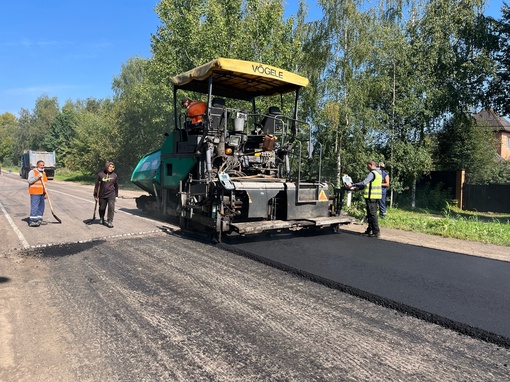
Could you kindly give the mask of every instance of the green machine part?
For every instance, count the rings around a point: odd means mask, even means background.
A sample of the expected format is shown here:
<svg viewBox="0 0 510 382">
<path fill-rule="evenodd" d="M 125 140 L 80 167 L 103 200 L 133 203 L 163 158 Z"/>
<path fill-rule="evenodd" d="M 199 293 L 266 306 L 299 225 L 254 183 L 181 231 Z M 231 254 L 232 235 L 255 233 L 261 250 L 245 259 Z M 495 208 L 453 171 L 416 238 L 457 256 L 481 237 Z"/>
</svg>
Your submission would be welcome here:
<svg viewBox="0 0 510 382">
<path fill-rule="evenodd" d="M 190 144 L 179 139 L 180 131 L 176 130 L 168 135 L 160 150 L 157 150 L 145 155 L 139 162 L 132 174 L 131 181 L 136 185 L 150 194 L 155 194 L 155 188 L 158 189 L 162 186 L 169 189 L 178 189 L 180 181 L 187 179 L 190 172 L 192 172 L 197 163 L 195 156 L 196 144 Z"/>
<path fill-rule="evenodd" d="M 161 150 L 157 150 L 145 155 L 139 162 L 132 174 L 131 178 L 131 182 L 150 194 L 154 194 L 154 185 L 158 185 L 160 182 L 160 172 Z"/>
</svg>

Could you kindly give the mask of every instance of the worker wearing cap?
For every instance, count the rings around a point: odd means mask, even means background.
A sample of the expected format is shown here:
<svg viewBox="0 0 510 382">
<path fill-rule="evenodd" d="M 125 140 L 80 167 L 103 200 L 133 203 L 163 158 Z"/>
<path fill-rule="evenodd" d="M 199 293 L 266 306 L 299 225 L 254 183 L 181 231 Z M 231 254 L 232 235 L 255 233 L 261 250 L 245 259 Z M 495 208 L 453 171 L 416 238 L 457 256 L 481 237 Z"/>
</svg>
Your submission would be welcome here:
<svg viewBox="0 0 510 382">
<path fill-rule="evenodd" d="M 379 238 L 381 236 L 378 221 L 377 211 L 378 209 L 379 201 L 382 195 L 382 177 L 380 169 L 376 167 L 376 162 L 372 160 L 367 162 L 367 167 L 369 171 L 367 176 L 363 181 L 356 183 L 346 183 L 346 188 L 353 190 L 363 190 L 366 205 L 368 225 L 367 230 L 363 233 L 366 235 Z"/>
<path fill-rule="evenodd" d="M 189 121 L 189 126 L 191 127 L 200 125 L 203 121 L 203 116 L 205 115 L 207 108 L 207 103 L 200 101 L 193 101 L 188 98 L 184 98 L 182 102 L 182 107 L 187 109 L 187 116 L 190 120 Z"/>
<path fill-rule="evenodd" d="M 390 183 L 390 179 L 389 175 L 385 170 L 385 165 L 383 162 L 379 162 L 379 168 L 381 172 L 382 176 L 382 185 L 381 183 L 382 191 L 382 196 L 379 202 L 379 216 L 384 219 L 386 216 L 386 203 L 387 187 L 388 189 Z"/>
</svg>

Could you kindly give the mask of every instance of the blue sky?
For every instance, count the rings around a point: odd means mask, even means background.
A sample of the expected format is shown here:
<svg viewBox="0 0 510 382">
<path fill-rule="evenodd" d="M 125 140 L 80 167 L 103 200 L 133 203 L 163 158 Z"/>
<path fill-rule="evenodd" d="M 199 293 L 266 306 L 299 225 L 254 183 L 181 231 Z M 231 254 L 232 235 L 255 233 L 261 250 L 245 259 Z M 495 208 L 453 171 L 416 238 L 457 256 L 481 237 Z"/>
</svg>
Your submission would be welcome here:
<svg viewBox="0 0 510 382">
<path fill-rule="evenodd" d="M 79 99 L 112 97 L 111 84 L 114 76 L 120 74 L 122 64 L 134 56 L 150 58 L 150 35 L 156 32 L 159 20 L 154 11 L 157 0 L 3 0 L 0 5 L 0 48 L 2 53 L 0 61 L 0 114 L 9 112 L 17 116 L 22 107 L 32 111 L 37 98 L 43 95 L 57 97 L 61 107 L 68 99 L 75 101 Z M 499 18 L 503 0 L 489 0 L 489 6 L 485 14 Z M 315 1 L 309 0 L 309 19 L 315 19 L 321 16 Z M 297 0 L 287 0 L 286 15 L 295 13 L 297 8 Z"/>
</svg>

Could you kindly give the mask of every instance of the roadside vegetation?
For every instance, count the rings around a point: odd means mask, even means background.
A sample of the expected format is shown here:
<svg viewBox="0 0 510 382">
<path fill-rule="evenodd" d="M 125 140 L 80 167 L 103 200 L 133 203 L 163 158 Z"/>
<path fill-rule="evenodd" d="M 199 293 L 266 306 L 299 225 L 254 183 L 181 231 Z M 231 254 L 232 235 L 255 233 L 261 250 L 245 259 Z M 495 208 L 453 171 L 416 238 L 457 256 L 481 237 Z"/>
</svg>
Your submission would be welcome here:
<svg viewBox="0 0 510 382">
<path fill-rule="evenodd" d="M 84 174 L 79 171 L 74 171 L 64 168 L 55 172 L 55 179 L 64 181 L 68 181 L 82 184 L 93 185 L 96 179 L 96 175 Z M 125 178 L 119 178 L 119 188 L 126 190 L 137 190 L 141 192 L 144 192 L 140 189 L 130 181 L 130 177 Z M 102 168 L 97 168 L 98 173 Z"/>
<path fill-rule="evenodd" d="M 74 182 L 82 184 L 93 184 L 95 180 L 95 175 L 85 174 L 79 171 L 75 171 L 65 168 L 59 169 L 55 172 L 55 179 L 59 180 L 68 181 Z M 98 168 L 98 172 L 102 169 Z"/>
</svg>

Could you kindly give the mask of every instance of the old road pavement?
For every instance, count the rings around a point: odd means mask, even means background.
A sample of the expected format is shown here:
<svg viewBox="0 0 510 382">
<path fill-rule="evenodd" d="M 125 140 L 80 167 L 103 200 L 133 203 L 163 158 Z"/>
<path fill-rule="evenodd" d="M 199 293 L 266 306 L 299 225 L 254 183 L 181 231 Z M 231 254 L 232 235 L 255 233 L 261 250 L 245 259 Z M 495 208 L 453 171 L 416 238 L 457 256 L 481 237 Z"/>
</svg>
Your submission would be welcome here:
<svg viewBox="0 0 510 382">
<path fill-rule="evenodd" d="M 16 174 L 1 173 L 0 184 L 0 381 L 427 381 L 510 381 L 510 280 L 510 249 L 457 242 L 387 230 L 381 240 L 363 238 L 353 225 L 340 234 L 263 236 L 255 239 L 233 240 L 216 245 L 181 234 L 176 226 L 138 214 L 133 197 L 141 193 L 121 191 L 113 228 L 83 223 L 93 215 L 92 187 L 50 180 L 49 191 L 55 214 L 63 221 L 60 225 L 51 215 L 48 204 L 45 218 L 50 224 L 32 229 L 26 223 L 29 201 L 25 182 Z"/>
</svg>

